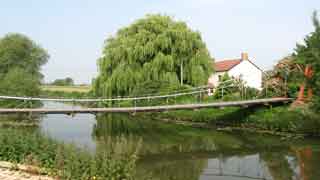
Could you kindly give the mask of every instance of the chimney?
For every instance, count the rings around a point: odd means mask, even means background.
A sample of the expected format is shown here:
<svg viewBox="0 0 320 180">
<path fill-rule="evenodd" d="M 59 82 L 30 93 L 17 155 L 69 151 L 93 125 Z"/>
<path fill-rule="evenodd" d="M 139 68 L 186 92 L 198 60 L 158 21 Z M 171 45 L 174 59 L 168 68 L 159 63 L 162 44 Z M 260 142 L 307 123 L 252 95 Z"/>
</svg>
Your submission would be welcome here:
<svg viewBox="0 0 320 180">
<path fill-rule="evenodd" d="M 241 52 L 241 60 L 248 60 L 249 58 L 248 57 L 248 53 L 243 52 L 242 54 Z"/>
</svg>

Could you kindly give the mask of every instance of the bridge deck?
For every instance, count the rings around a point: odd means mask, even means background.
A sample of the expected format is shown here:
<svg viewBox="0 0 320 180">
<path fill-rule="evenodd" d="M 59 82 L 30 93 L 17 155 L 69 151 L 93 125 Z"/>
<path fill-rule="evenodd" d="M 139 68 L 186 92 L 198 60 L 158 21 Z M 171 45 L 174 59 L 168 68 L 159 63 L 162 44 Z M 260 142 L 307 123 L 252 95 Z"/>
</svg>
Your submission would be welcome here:
<svg viewBox="0 0 320 180">
<path fill-rule="evenodd" d="M 88 108 L 72 109 L 74 108 L 68 109 L 45 109 L 41 108 L 33 109 L 30 108 L 26 109 L 0 109 L 0 114 L 26 113 L 45 114 L 59 114 L 82 113 L 122 113 L 145 112 L 156 112 L 178 110 L 185 110 L 207 108 L 212 108 L 235 107 L 247 107 L 261 105 L 270 105 L 280 103 L 287 103 L 293 100 L 290 98 L 271 98 L 269 99 L 247 100 L 243 101 L 223 102 L 208 103 L 198 104 L 173 105 L 157 106 L 135 107 L 129 107 L 107 108 Z"/>
</svg>

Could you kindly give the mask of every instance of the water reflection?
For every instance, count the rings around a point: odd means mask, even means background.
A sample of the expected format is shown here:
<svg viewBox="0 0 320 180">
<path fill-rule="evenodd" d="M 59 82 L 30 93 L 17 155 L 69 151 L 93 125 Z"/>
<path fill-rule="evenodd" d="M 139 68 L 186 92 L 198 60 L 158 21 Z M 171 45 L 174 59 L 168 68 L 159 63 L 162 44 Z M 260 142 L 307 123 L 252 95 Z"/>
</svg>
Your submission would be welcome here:
<svg viewBox="0 0 320 180">
<path fill-rule="evenodd" d="M 183 131 L 186 129 L 183 127 L 178 127 L 171 124 L 165 124 L 162 122 L 158 122 L 150 120 L 146 120 L 131 116 L 126 116 L 118 114 L 111 114 L 113 115 L 101 116 L 97 116 L 97 123 L 94 129 L 94 136 L 98 139 L 103 139 L 110 136 L 112 137 L 123 136 L 130 137 L 130 140 L 134 141 L 143 140 L 143 147 L 141 150 L 141 154 L 145 155 L 148 154 L 166 154 L 180 152 L 189 152 L 199 150 L 206 150 L 210 151 L 212 150 L 216 150 L 216 144 L 212 138 L 208 137 L 202 136 L 195 131 Z"/>
<path fill-rule="evenodd" d="M 320 170 L 319 172 L 320 164 L 320 149 L 318 145 L 316 146 L 318 147 L 309 147 L 311 146 L 303 147 L 293 148 L 293 151 L 296 157 L 295 163 L 291 169 L 295 169 L 296 174 L 295 178 L 297 179 L 308 180 L 319 179 L 320 177 Z M 314 150 L 318 149 L 317 150 L 317 151 Z"/>
<path fill-rule="evenodd" d="M 95 116 L 90 114 L 77 114 L 73 116 L 68 115 L 56 114 L 51 114 L 49 115 L 45 115 L 42 119 L 40 123 L 40 127 L 42 132 L 57 140 L 75 144 L 75 145 L 94 151 L 96 146 L 96 144 L 93 140 L 91 136 L 96 122 L 95 120 Z M 44 108 L 69 108 L 71 107 L 78 108 L 80 107 L 59 103 L 48 102 L 44 104 Z"/>
<path fill-rule="evenodd" d="M 301 157 L 301 152 L 306 148 L 298 149 L 294 146 L 300 147 L 300 143 L 292 145 L 292 143 L 279 141 L 279 137 L 242 133 L 233 133 L 229 134 L 189 128 L 155 121 L 151 119 L 145 120 L 134 117 L 130 117 L 121 115 L 98 116 L 94 132 L 97 137 L 110 136 L 114 137 L 121 136 L 131 137 L 131 141 L 135 141 L 139 138 L 143 138 L 142 158 L 139 163 L 139 173 L 144 175 L 151 172 L 154 178 L 159 179 L 184 179 L 189 180 L 198 179 L 202 180 L 213 179 L 229 180 L 230 179 L 270 179 L 279 180 L 290 179 L 294 180 L 303 179 L 311 179 L 319 176 L 316 169 L 309 169 L 306 166 L 306 158 L 313 159 L 308 151 Z M 314 162 L 310 167 L 319 167 L 319 162 Z M 303 164 L 298 161 L 304 160 Z M 303 172 L 300 168 L 303 167 Z"/>
<path fill-rule="evenodd" d="M 123 137 L 127 139 L 129 145 L 135 146 L 142 138 L 142 147 L 137 169 L 137 179 L 150 173 L 154 179 L 165 180 L 207 180 L 211 179 L 220 180 L 231 180 L 235 179 L 240 180 L 246 179 L 299 180 L 315 180 L 320 178 L 320 142 L 317 140 L 308 139 L 301 141 L 280 141 L 278 137 L 236 132 L 230 133 L 224 133 L 211 130 L 196 129 L 153 120 L 150 116 L 135 116 L 116 114 L 102 115 L 96 116 L 88 114 L 78 114 L 74 116 L 58 115 L 45 115 L 40 122 L 40 130 L 44 133 L 58 140 L 62 141 L 75 143 L 81 147 L 87 147 L 91 151 L 106 151 L 110 146 L 110 142 L 116 142 L 119 137 Z M 70 107 L 69 105 L 53 103 L 46 103 L 45 106 L 51 108 L 58 108 Z"/>
</svg>

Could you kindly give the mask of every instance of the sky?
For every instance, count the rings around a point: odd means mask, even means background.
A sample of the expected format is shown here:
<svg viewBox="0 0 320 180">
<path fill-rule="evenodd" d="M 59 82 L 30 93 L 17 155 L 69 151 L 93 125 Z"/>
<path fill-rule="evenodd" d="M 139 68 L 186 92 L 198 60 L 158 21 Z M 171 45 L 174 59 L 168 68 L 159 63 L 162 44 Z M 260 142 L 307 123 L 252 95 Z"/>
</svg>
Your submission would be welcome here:
<svg viewBox="0 0 320 180">
<path fill-rule="evenodd" d="M 47 50 L 50 55 L 49 61 L 42 69 L 46 83 L 58 78 L 72 77 L 78 83 L 90 83 L 93 78 L 97 76 L 97 60 L 101 55 L 105 39 L 115 34 L 118 29 L 129 25 L 139 18 L 143 18 L 147 14 L 162 14 L 171 16 L 176 20 L 185 21 L 192 30 L 199 31 L 212 57 L 217 60 L 240 57 L 241 52 L 247 52 L 254 63 L 266 70 L 271 68 L 279 59 L 292 53 L 297 43 L 302 43 L 305 36 L 313 30 L 311 18 L 313 10 L 320 10 L 320 0 L 314 0 L 160 0 L 115 0 L 53 0 L 49 1 L 39 0 L 2 0 L 0 7 L 0 38 L 9 33 L 23 33 Z"/>
</svg>

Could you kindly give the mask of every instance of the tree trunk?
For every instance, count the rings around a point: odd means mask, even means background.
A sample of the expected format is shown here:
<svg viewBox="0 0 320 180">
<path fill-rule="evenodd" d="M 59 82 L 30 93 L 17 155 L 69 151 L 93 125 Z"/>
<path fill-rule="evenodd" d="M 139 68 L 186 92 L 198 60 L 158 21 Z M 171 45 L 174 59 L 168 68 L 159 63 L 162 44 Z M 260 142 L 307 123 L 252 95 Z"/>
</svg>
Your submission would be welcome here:
<svg viewBox="0 0 320 180">
<path fill-rule="evenodd" d="M 301 83 L 299 92 L 298 96 L 297 101 L 303 102 L 304 100 L 304 94 L 305 86 L 306 85 L 302 84 Z"/>
</svg>

